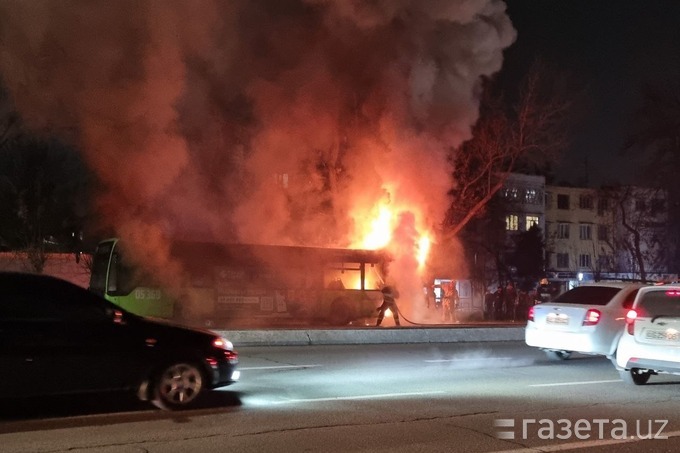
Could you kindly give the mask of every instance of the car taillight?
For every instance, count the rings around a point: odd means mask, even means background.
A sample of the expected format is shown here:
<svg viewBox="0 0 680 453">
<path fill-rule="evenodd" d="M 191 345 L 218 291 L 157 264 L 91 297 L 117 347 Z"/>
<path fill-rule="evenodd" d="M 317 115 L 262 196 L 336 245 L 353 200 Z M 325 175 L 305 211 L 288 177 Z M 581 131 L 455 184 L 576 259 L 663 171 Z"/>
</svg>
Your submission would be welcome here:
<svg viewBox="0 0 680 453">
<path fill-rule="evenodd" d="M 637 312 L 633 309 L 632 309 L 627 312 L 626 317 L 626 329 L 628 334 L 633 335 L 634 335 L 634 323 L 637 317 Z"/>
<path fill-rule="evenodd" d="M 680 297 L 680 290 L 667 290 L 665 294 L 670 297 Z"/>
<path fill-rule="evenodd" d="M 219 349 L 232 350 L 233 350 L 233 344 L 229 341 L 223 338 L 215 338 L 212 343 L 213 347 L 215 347 Z"/>
<path fill-rule="evenodd" d="M 528 311 L 527 320 L 530 321 L 534 321 L 534 312 L 535 310 L 533 306 L 531 306 Z"/>
<path fill-rule="evenodd" d="M 591 326 L 596 325 L 599 321 L 599 320 L 601 316 L 601 312 L 595 309 L 589 309 L 586 313 L 585 318 L 582 325 L 585 326 Z"/>
<path fill-rule="evenodd" d="M 239 360 L 238 359 L 238 353 L 234 351 L 226 351 L 224 352 L 225 356 L 225 359 L 231 364 L 238 364 Z"/>
<path fill-rule="evenodd" d="M 238 353 L 236 351 L 228 350 L 223 351 L 224 358 L 229 364 L 236 365 L 239 363 L 238 357 Z M 219 365 L 222 360 L 219 360 L 213 357 L 208 357 L 205 359 L 209 366 L 210 366 L 215 370 Z"/>
</svg>

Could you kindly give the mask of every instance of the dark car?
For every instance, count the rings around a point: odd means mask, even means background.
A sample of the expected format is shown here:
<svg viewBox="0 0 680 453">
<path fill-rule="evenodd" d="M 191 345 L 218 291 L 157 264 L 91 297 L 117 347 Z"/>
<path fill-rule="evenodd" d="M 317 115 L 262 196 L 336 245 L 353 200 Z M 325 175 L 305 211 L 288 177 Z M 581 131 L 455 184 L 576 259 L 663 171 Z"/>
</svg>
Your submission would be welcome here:
<svg viewBox="0 0 680 453">
<path fill-rule="evenodd" d="M 232 384 L 238 380 L 238 355 L 230 342 L 212 332 L 178 326 L 158 320 L 136 316 L 81 287 L 53 277 L 31 274 L 0 272 L 0 367 L 3 381 L 0 387 L 0 398 L 121 390 L 135 391 L 141 400 L 147 400 L 164 409 L 179 409 L 194 406 L 208 390 Z"/>
</svg>

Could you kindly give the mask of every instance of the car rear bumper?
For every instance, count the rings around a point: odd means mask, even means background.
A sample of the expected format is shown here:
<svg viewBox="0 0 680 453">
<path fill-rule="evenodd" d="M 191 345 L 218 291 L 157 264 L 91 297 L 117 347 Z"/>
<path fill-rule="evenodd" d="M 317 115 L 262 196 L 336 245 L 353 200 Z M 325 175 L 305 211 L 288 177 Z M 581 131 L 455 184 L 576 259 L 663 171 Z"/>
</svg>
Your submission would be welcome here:
<svg viewBox="0 0 680 453">
<path fill-rule="evenodd" d="M 226 364 L 220 364 L 217 370 L 213 370 L 213 379 L 211 385 L 212 388 L 222 387 L 236 383 L 240 377 L 240 371 L 237 370 L 235 366 L 230 365 Z"/>
<path fill-rule="evenodd" d="M 589 354 L 604 355 L 608 355 L 612 352 L 613 348 L 611 340 L 598 338 L 596 329 L 590 332 L 575 332 L 553 331 L 543 330 L 534 328 L 528 325 L 525 331 L 525 341 L 527 345 L 543 349 L 571 351 Z"/>
<path fill-rule="evenodd" d="M 232 352 L 226 352 L 223 354 L 219 354 L 219 355 L 207 358 L 205 361 L 210 372 L 210 388 L 214 388 L 221 387 L 233 384 L 239 380 L 240 376 L 240 372 L 238 369 L 238 361 L 237 354 Z"/>
<path fill-rule="evenodd" d="M 671 345 L 665 345 L 661 344 L 657 345 L 637 342 L 633 336 L 628 335 L 624 335 L 618 345 L 618 349 L 616 355 L 616 366 L 620 369 L 640 368 L 645 369 L 650 369 L 672 373 L 680 372 L 680 347 Z"/>
<path fill-rule="evenodd" d="M 629 369 L 636 368 L 653 370 L 661 372 L 674 373 L 680 373 L 680 362 L 674 362 L 670 361 L 633 357 L 626 361 L 625 369 Z"/>
</svg>

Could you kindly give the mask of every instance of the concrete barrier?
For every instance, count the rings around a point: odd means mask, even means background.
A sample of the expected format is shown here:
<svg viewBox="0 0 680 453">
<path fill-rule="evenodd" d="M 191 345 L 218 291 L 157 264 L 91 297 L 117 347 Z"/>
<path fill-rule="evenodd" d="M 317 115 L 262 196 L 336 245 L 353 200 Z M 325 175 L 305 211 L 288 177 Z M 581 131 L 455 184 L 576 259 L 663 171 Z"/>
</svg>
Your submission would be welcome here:
<svg viewBox="0 0 680 453">
<path fill-rule="evenodd" d="M 487 342 L 524 341 L 524 326 L 501 326 L 499 327 L 455 327 L 411 328 L 407 327 L 395 328 L 333 329 L 286 329 L 264 330 L 215 330 L 219 335 L 223 336 L 233 342 L 236 348 L 251 346 L 302 346 L 307 345 L 382 344 L 433 343 L 468 342 Z"/>
</svg>

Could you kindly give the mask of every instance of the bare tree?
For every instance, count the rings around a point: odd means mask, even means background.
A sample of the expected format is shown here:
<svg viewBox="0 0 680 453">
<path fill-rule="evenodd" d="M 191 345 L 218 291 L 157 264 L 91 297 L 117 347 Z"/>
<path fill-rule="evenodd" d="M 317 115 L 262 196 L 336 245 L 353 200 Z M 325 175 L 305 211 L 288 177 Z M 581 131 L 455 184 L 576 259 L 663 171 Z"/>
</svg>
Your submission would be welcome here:
<svg viewBox="0 0 680 453">
<path fill-rule="evenodd" d="M 647 177 L 642 182 L 655 186 L 660 186 L 667 190 L 670 204 L 677 207 L 680 203 L 680 179 L 677 175 L 680 171 L 680 87 L 677 81 L 671 81 L 661 86 L 644 86 L 642 101 L 635 115 L 623 152 L 632 152 L 641 153 L 647 157 L 640 173 Z M 673 248 L 672 264 L 676 273 L 680 270 L 680 232 L 676 229 L 671 229 L 667 248 Z M 680 221 L 680 210 L 672 208 L 669 212 L 669 225 L 677 225 Z"/>
<path fill-rule="evenodd" d="M 485 290 L 493 282 L 504 282 L 510 279 L 511 273 L 506 257 L 506 233 L 504 219 L 507 207 L 497 198 L 493 198 L 485 209 L 485 215 L 471 219 L 467 226 L 461 230 L 459 237 L 464 244 L 468 265 L 470 278 L 482 285 Z"/>
<path fill-rule="evenodd" d="M 43 270 L 50 251 L 72 251 L 73 234 L 79 230 L 87 209 L 86 205 L 88 196 L 86 190 L 88 174 L 78 154 L 72 149 L 60 143 L 19 136 L 5 144 L 0 150 L 0 204 L 3 214 L 0 218 L 0 240 L 5 247 L 25 253 L 34 271 L 39 273 Z"/>
<path fill-rule="evenodd" d="M 650 157 L 649 161 L 648 174 L 654 182 L 658 182 L 661 178 L 669 185 L 680 186 L 677 176 L 680 166 L 680 86 L 676 83 L 666 85 L 662 87 L 648 86 L 644 87 L 642 101 L 635 114 L 634 120 L 624 147 L 624 152 L 643 149 Z"/>
<path fill-rule="evenodd" d="M 650 273 L 668 272 L 668 244 L 666 234 L 666 227 L 668 219 L 667 203 L 668 199 L 666 191 L 661 189 L 647 189 L 628 186 L 620 191 L 621 196 L 618 201 L 620 218 L 624 231 L 620 238 L 620 243 L 628 252 L 641 280 L 647 281 Z"/>
<path fill-rule="evenodd" d="M 473 137 L 452 152 L 451 159 L 454 168 L 453 172 L 454 186 L 450 191 L 452 202 L 444 223 L 446 237 L 456 236 L 470 220 L 482 213 L 491 199 L 503 186 L 509 174 L 518 169 L 540 171 L 556 160 L 558 155 L 566 146 L 567 122 L 572 100 L 568 98 L 563 85 L 564 77 L 558 77 L 542 63 L 536 62 L 524 78 L 517 100 L 511 103 L 507 102 L 504 96 L 497 94 L 489 82 L 485 88 L 480 107 L 480 117 L 473 130 Z"/>
<path fill-rule="evenodd" d="M 600 196 L 605 197 L 612 202 L 609 216 L 602 216 L 603 224 L 608 227 L 611 235 L 603 241 L 617 259 L 612 265 L 616 272 L 623 272 L 633 274 L 641 280 L 646 281 L 651 278 L 650 273 L 668 273 L 672 248 L 668 246 L 668 198 L 666 190 L 651 188 L 644 188 L 632 186 L 621 186 L 600 189 Z"/>
</svg>

